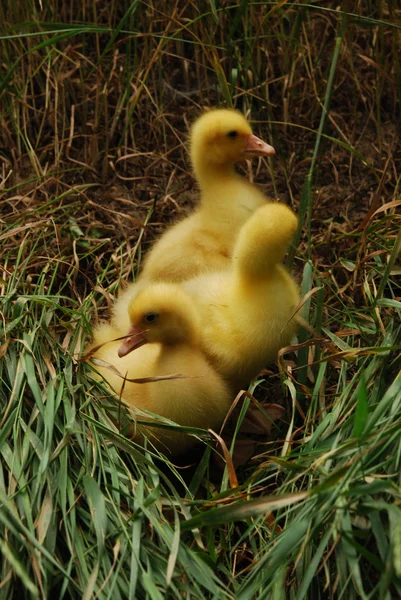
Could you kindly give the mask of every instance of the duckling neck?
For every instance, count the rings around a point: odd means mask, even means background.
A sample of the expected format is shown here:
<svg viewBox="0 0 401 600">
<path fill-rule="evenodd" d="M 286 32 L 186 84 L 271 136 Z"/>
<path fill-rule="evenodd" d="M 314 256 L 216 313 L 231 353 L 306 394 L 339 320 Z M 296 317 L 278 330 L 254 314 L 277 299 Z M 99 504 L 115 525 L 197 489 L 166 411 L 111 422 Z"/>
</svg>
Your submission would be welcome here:
<svg viewBox="0 0 401 600">
<path fill-rule="evenodd" d="M 171 349 L 175 346 L 181 346 L 194 347 L 200 344 L 200 325 L 199 316 L 190 302 L 190 299 L 182 294 L 180 289 L 177 289 L 176 297 L 181 301 L 180 312 L 177 313 L 175 321 L 171 322 L 171 327 L 164 337 L 163 344 Z"/>
<path fill-rule="evenodd" d="M 196 163 L 195 174 L 200 189 L 201 195 L 200 206 L 202 218 L 208 223 L 209 229 L 211 222 L 219 223 L 219 227 L 223 227 L 224 223 L 228 224 L 230 228 L 237 221 L 241 224 L 251 213 L 259 205 L 253 206 L 254 201 L 252 196 L 248 193 L 250 184 L 242 177 L 236 173 L 233 164 L 213 164 L 200 162 Z"/>
<path fill-rule="evenodd" d="M 194 173 L 202 193 L 206 193 L 210 192 L 217 188 L 220 188 L 230 182 L 231 182 L 240 178 L 236 173 L 233 164 L 213 164 L 203 160 L 196 160 L 194 163 Z"/>
<path fill-rule="evenodd" d="M 187 328 L 178 331 L 174 331 L 174 335 L 172 335 L 167 339 L 163 340 L 163 345 L 170 348 L 184 346 L 194 347 L 198 345 L 200 341 L 199 333 L 193 328 L 188 326 Z"/>
</svg>

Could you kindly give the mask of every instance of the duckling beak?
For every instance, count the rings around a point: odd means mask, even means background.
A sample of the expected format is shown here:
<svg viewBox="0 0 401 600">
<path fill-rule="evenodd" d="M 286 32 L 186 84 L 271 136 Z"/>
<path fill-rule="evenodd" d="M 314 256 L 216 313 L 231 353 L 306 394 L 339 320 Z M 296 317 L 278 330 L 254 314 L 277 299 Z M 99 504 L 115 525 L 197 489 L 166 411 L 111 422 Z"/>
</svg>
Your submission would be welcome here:
<svg viewBox="0 0 401 600">
<path fill-rule="evenodd" d="M 250 156 L 266 156 L 266 157 L 275 155 L 275 149 L 271 146 L 256 136 L 252 134 L 248 138 L 248 143 L 246 148 L 245 153 Z"/>
<path fill-rule="evenodd" d="M 118 350 L 118 355 L 120 358 L 125 356 L 134 350 L 147 343 L 147 340 L 144 335 L 145 332 L 136 326 L 131 326 L 127 332 L 127 336 L 121 344 Z"/>
</svg>

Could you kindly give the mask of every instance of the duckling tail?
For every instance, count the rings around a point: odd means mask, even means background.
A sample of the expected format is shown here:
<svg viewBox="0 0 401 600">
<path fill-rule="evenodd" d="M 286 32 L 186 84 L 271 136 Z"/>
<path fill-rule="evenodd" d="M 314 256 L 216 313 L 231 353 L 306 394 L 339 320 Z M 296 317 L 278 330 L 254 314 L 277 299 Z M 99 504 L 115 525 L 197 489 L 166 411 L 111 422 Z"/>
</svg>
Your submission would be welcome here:
<svg viewBox="0 0 401 600">
<path fill-rule="evenodd" d="M 240 275 L 260 278 L 264 278 L 269 275 L 270 270 L 283 260 L 297 229 L 298 219 L 291 209 L 286 205 L 276 202 L 271 202 L 259 208 L 242 227 L 234 252 L 234 267 Z"/>
</svg>

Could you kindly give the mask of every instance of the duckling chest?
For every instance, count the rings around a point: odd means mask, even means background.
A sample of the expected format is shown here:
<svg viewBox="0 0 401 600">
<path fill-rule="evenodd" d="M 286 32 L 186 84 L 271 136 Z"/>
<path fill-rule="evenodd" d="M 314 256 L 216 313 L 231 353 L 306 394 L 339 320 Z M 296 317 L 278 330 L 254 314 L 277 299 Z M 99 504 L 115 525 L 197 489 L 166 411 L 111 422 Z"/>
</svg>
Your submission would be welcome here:
<svg viewBox="0 0 401 600">
<path fill-rule="evenodd" d="M 255 187 L 246 181 L 240 178 L 227 181 L 220 185 L 210 187 L 203 195 L 203 205 L 202 216 L 203 222 L 209 229 L 215 223 L 218 228 L 226 226 L 232 229 L 239 228 L 244 224 L 257 208 L 265 204 L 266 199 L 262 193 Z"/>
</svg>

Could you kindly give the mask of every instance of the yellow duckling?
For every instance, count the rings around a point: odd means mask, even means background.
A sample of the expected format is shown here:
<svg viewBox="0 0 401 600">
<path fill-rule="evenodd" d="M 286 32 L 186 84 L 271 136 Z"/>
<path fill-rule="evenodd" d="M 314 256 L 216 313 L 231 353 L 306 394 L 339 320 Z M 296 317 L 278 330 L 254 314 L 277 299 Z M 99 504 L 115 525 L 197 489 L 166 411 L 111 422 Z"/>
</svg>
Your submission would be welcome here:
<svg viewBox="0 0 401 600">
<path fill-rule="evenodd" d="M 144 262 L 143 268 L 137 283 L 131 284 L 116 302 L 113 320 L 121 327 L 126 327 L 127 308 L 133 295 L 139 288 L 156 281 L 179 282 L 193 278 L 204 273 L 229 268 L 235 242 L 242 226 L 257 208 L 266 204 L 267 199 L 259 189 L 235 172 L 235 163 L 254 156 L 272 156 L 275 152 L 273 148 L 254 135 L 250 125 L 243 115 L 234 110 L 218 109 L 205 113 L 193 124 L 190 135 L 191 160 L 195 177 L 200 189 L 200 205 L 192 214 L 168 230 L 154 245 Z"/>
<path fill-rule="evenodd" d="M 161 283 L 153 285 L 151 290 L 139 291 L 129 306 L 129 316 L 130 326 L 128 331 L 120 331 L 114 324 L 102 323 L 94 332 L 91 348 L 104 344 L 93 356 L 110 364 L 128 379 L 165 376 L 177 374 L 186 377 L 145 383 L 124 382 L 116 373 L 104 366 L 95 365 L 99 373 L 107 380 L 118 396 L 130 407 L 150 411 L 184 426 L 216 429 L 221 425 L 233 399 L 228 386 L 207 361 L 200 347 L 200 325 L 199 316 L 193 307 L 190 297 L 178 288 L 172 297 L 169 285 Z M 192 436 L 165 428 L 138 426 L 136 440 L 141 442 L 145 429 L 151 443 L 163 450 L 179 453 L 194 444 L 196 439 Z M 122 342 L 110 341 L 125 334 L 130 336 Z M 151 421 L 149 416 L 137 415 L 140 420 Z"/>
<path fill-rule="evenodd" d="M 196 316 L 201 337 L 201 347 L 217 371 L 235 388 L 247 386 L 263 367 L 276 359 L 279 348 L 289 344 L 297 328 L 297 322 L 292 318 L 299 299 L 298 287 L 281 262 L 287 251 L 297 227 L 297 218 L 288 206 L 277 203 L 270 203 L 258 209 L 242 228 L 235 248 L 231 269 L 198 277 L 181 284 L 164 284 L 163 291 L 170 298 L 171 314 L 185 306 L 185 311 Z M 157 298 L 158 284 L 151 284 L 140 292 L 141 299 L 148 304 L 147 298 Z M 126 320 L 133 316 L 129 310 Z"/>
<path fill-rule="evenodd" d="M 264 366 L 276 359 L 279 349 L 289 344 L 297 329 L 294 311 L 300 299 L 298 287 L 292 277 L 281 263 L 297 229 L 297 218 L 290 208 L 280 203 L 270 203 L 258 209 L 242 228 L 235 247 L 231 271 L 201 276 L 182 284 L 183 289 L 191 295 L 201 319 L 203 348 L 213 365 L 230 383 L 240 387 L 248 385 Z"/>
<path fill-rule="evenodd" d="M 266 198 L 258 188 L 235 172 L 234 164 L 253 156 L 270 156 L 274 154 L 274 149 L 253 134 L 249 123 L 239 112 L 223 109 L 204 113 L 193 125 L 190 136 L 191 160 L 195 177 L 198 183 L 201 194 L 199 208 L 190 216 L 168 230 L 154 246 L 144 263 L 140 280 L 177 282 L 186 280 L 206 271 L 227 268 L 238 232 L 242 226 L 255 210 L 266 202 Z"/>
</svg>

